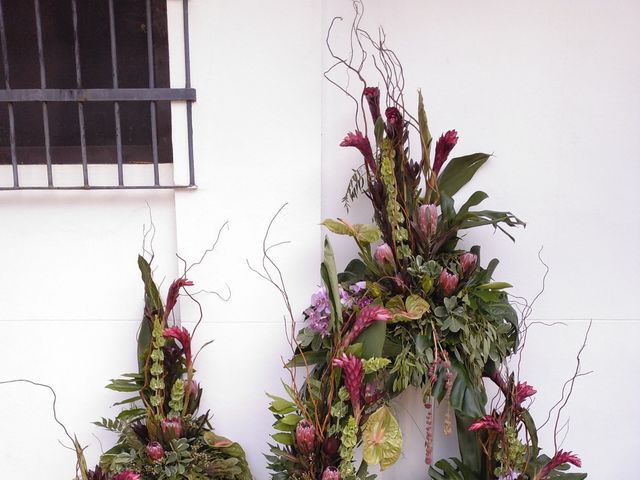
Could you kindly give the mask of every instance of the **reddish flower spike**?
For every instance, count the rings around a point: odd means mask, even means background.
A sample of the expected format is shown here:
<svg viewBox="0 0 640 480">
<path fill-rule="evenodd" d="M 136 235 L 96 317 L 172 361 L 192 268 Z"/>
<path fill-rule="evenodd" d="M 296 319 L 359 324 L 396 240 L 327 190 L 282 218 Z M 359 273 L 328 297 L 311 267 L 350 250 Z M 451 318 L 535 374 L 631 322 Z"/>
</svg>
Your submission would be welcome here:
<svg viewBox="0 0 640 480">
<path fill-rule="evenodd" d="M 175 326 L 170 328 L 166 328 L 163 333 L 164 337 L 173 338 L 179 341 L 182 346 L 183 351 L 185 355 L 186 365 L 188 369 L 192 367 L 191 338 L 189 332 L 183 327 L 179 327 Z"/>
<path fill-rule="evenodd" d="M 377 170 L 370 142 L 367 137 L 363 136 L 362 132 L 357 130 L 354 132 L 349 132 L 340 144 L 343 147 L 354 147 L 358 149 L 363 156 L 366 164 L 372 174 L 375 174 Z"/>
<path fill-rule="evenodd" d="M 496 418 L 490 415 L 488 415 L 479 419 L 470 426 L 468 430 L 470 431 L 487 430 L 492 430 L 498 432 L 503 432 L 503 427 Z"/>
<path fill-rule="evenodd" d="M 181 277 L 173 281 L 168 291 L 166 303 L 165 308 L 165 318 L 169 318 L 168 317 L 170 313 L 176 305 L 180 290 L 184 287 L 189 286 L 193 286 L 193 282 L 183 277 Z"/>
<path fill-rule="evenodd" d="M 435 150 L 433 170 L 437 176 L 442 166 L 446 161 L 451 151 L 458 141 L 457 131 L 451 130 L 441 136 L 439 140 L 437 141 Z"/>
</svg>

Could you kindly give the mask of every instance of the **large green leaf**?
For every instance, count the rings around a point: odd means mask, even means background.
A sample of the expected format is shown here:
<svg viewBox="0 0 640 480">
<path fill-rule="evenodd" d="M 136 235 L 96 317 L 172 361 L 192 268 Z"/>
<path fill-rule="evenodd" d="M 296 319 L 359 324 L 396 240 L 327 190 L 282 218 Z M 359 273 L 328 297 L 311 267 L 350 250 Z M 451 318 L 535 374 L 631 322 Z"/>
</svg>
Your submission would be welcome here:
<svg viewBox="0 0 640 480">
<path fill-rule="evenodd" d="M 477 153 L 469 155 L 455 158 L 449 161 L 446 167 L 439 176 L 438 181 L 440 194 L 445 193 L 451 197 L 461 189 L 464 185 L 468 183 L 478 170 L 488 159 L 490 155 L 482 153 Z"/>
<path fill-rule="evenodd" d="M 381 357 L 383 353 L 383 348 L 385 343 L 386 333 L 386 322 L 375 322 L 367 328 L 359 335 L 355 341 L 356 344 L 362 344 L 362 351 L 361 358 L 366 359 L 377 357 Z"/>
<path fill-rule="evenodd" d="M 338 274 L 338 279 L 340 283 L 350 285 L 360 281 L 363 281 L 368 270 L 367 266 L 362 260 L 358 259 L 352 259 L 348 264 L 344 272 Z"/>
<path fill-rule="evenodd" d="M 344 220 L 340 219 L 335 220 L 331 219 L 326 219 L 321 223 L 332 232 L 341 235 L 346 235 L 354 237 L 359 243 L 366 245 L 377 242 L 381 238 L 381 233 L 376 224 L 352 224 Z"/>
<path fill-rule="evenodd" d="M 418 109 L 418 115 L 419 129 L 422 151 L 422 162 L 425 173 L 425 177 L 430 168 L 430 154 L 432 141 L 432 137 L 428 127 L 427 117 L 422 94 L 419 90 Z"/>
<path fill-rule="evenodd" d="M 324 248 L 324 254 L 321 266 L 321 277 L 327 290 L 330 303 L 330 314 L 329 331 L 336 332 L 341 328 L 342 318 L 342 308 L 339 290 L 339 285 L 336 270 L 335 259 L 331 245 L 327 237 L 325 237 Z"/>
<path fill-rule="evenodd" d="M 380 465 L 381 470 L 384 470 L 395 463 L 400 457 L 402 449 L 402 434 L 398 423 L 387 406 L 383 405 L 367 419 L 363 429 L 363 459 L 370 465 Z"/>
<path fill-rule="evenodd" d="M 151 267 L 145 258 L 140 255 L 138 257 L 138 264 L 144 285 L 145 297 L 145 307 L 144 316 L 138 333 L 137 344 L 138 366 L 140 374 L 144 372 L 145 356 L 150 346 L 152 337 L 153 314 L 163 317 L 163 304 L 157 287 L 152 277 Z"/>
</svg>

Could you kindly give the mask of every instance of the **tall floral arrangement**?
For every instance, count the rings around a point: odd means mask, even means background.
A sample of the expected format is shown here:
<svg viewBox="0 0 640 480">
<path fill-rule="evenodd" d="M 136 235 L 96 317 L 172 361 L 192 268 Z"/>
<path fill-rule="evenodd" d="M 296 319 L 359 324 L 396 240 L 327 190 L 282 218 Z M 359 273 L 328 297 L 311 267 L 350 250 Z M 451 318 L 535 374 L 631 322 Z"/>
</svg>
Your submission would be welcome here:
<svg viewBox="0 0 640 480">
<path fill-rule="evenodd" d="M 357 127 L 346 135 L 339 145 L 356 149 L 362 155 L 362 167 L 356 170 L 345 199 L 351 200 L 361 192 L 371 201 L 374 224 L 355 224 L 343 219 L 328 219 L 322 223 L 331 233 L 351 237 L 359 254 L 338 274 L 329 240 L 325 240 L 324 257 L 320 270 L 323 284 L 303 314 L 304 324 L 290 339 L 295 354 L 287 366 L 292 376 L 284 397 L 271 396 L 270 410 L 275 417 L 273 440 L 268 457 L 273 479 L 348 480 L 375 478 L 368 471 L 372 464 L 386 470 L 400 457 L 403 437 L 392 411 L 391 400 L 411 386 L 420 390 L 427 414 L 426 463 L 432 465 L 434 403 L 444 402 L 448 409 L 444 424 L 445 434 L 451 433 L 455 419 L 462 458 L 438 461 L 428 471 L 435 480 L 585 478 L 584 474 L 564 473 L 569 464 L 580 466 L 580 460 L 570 452 L 557 451 L 552 458 L 541 455 L 535 425 L 525 403 L 536 391 L 500 368 L 519 347 L 520 321 L 505 292 L 511 285 L 494 279 L 498 259 L 482 262 L 479 245 L 466 249 L 459 244 L 463 231 L 490 225 L 512 238 L 507 229 L 525 224 L 511 212 L 489 210 L 478 207 L 489 195 L 479 190 L 460 200 L 461 191 L 491 156 L 483 152 L 454 156 L 459 137 L 457 130 L 446 131 L 436 141 L 430 133 L 423 98 L 419 92 L 416 111 L 405 108 L 402 67 L 395 54 L 385 46 L 383 36 L 377 41 L 360 28 L 361 3 L 355 2 L 357 13 L 352 28 L 352 44 L 363 48 L 360 62 L 353 51 L 345 58 L 338 56 L 326 41 L 335 63 L 325 75 L 355 102 Z M 362 81 L 362 90 L 355 95 L 332 79 L 330 72 L 340 66 Z M 497 384 L 503 396 L 502 408 L 487 411 L 486 378 Z M 363 74 L 368 45 L 383 86 L 368 85 Z M 261 273 L 279 288 L 285 299 L 295 331 L 295 317 L 279 275 L 274 277 Z M 298 369 L 303 368 L 304 381 L 297 381 Z M 356 463 L 358 448 L 362 460 Z"/>
<path fill-rule="evenodd" d="M 101 456 L 99 464 L 92 471 L 87 468 L 82 449 L 77 441 L 74 442 L 79 459 L 79 479 L 86 480 L 251 480 L 252 478 L 243 450 L 240 445 L 216 434 L 211 425 L 209 412 L 199 413 L 202 388 L 196 377 L 195 356 L 192 347 L 192 332 L 175 324 L 172 313 L 182 292 L 193 298 L 186 289 L 194 284 L 186 278 L 186 273 L 171 284 L 164 302 L 153 279 L 150 263 L 140 255 L 138 261 L 144 284 L 145 302 L 144 316 L 138 336 L 138 372 L 126 374 L 108 384 L 106 388 L 127 394 L 127 398 L 116 404 L 124 408 L 115 419 L 103 419 L 95 424 L 119 435 L 116 444 Z"/>
</svg>

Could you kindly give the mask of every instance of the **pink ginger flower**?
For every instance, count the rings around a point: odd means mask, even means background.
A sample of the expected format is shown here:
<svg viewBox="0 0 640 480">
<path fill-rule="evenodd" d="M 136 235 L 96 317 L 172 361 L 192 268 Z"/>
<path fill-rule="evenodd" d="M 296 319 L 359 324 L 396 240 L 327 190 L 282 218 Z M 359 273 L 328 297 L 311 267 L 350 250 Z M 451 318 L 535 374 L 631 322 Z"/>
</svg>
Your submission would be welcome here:
<svg viewBox="0 0 640 480">
<path fill-rule="evenodd" d="M 309 421 L 305 420 L 301 420 L 296 427 L 295 434 L 296 442 L 300 450 L 304 453 L 309 453 L 313 452 L 314 448 L 316 433 L 315 428 Z"/>
<path fill-rule="evenodd" d="M 322 477 L 322 480 L 341 480 L 341 477 L 340 472 L 336 467 L 330 466 L 324 470 Z"/>
<path fill-rule="evenodd" d="M 354 147 L 358 149 L 363 156 L 366 164 L 370 171 L 375 174 L 377 170 L 370 143 L 367 137 L 363 136 L 362 132 L 355 130 L 355 132 L 349 132 L 340 144 L 343 147 Z"/>
<path fill-rule="evenodd" d="M 464 275 L 467 276 L 475 270 L 477 263 L 478 256 L 471 252 L 467 252 L 462 254 L 459 259 L 462 266 Z"/>
<path fill-rule="evenodd" d="M 149 458 L 154 461 L 160 460 L 164 455 L 164 448 L 160 443 L 156 441 L 151 441 L 153 442 L 148 443 L 146 447 L 146 452 Z"/>
<path fill-rule="evenodd" d="M 566 463 L 569 463 L 577 467 L 581 467 L 582 465 L 581 461 L 577 455 L 575 455 L 571 452 L 564 452 L 563 450 L 559 450 L 549 462 L 542 469 L 536 477 L 536 480 L 544 480 L 556 468 Z"/>
<path fill-rule="evenodd" d="M 533 387 L 529 385 L 525 382 L 521 383 L 518 383 L 516 387 L 515 396 L 515 406 L 520 407 L 525 400 L 530 397 L 537 393 L 537 392 Z"/>
<path fill-rule="evenodd" d="M 118 474 L 113 477 L 113 480 L 141 480 L 141 475 L 131 470 L 127 470 Z"/>
<path fill-rule="evenodd" d="M 502 424 L 494 417 L 490 415 L 488 415 L 479 419 L 472 424 L 471 425 L 468 430 L 470 431 L 485 430 L 492 430 L 498 432 L 502 432 L 503 428 Z"/>
<path fill-rule="evenodd" d="M 363 92 L 363 94 L 368 104 L 374 125 L 380 117 L 380 91 L 378 87 L 366 87 Z"/>
<path fill-rule="evenodd" d="M 383 321 L 385 322 L 391 320 L 393 316 L 390 311 L 378 305 L 369 305 L 360 311 L 357 316 L 354 324 L 346 340 L 346 346 L 354 340 L 367 328 L 376 321 Z"/>
<path fill-rule="evenodd" d="M 168 438 L 181 438 L 182 434 L 182 425 L 180 417 L 169 417 L 161 420 L 161 428 L 164 435 Z"/>
<path fill-rule="evenodd" d="M 391 248 L 388 244 L 384 243 L 378 246 L 374 254 L 374 258 L 379 264 L 383 266 L 389 264 L 394 264 L 394 257 Z"/>
<path fill-rule="evenodd" d="M 361 359 L 352 355 L 343 354 L 339 357 L 333 359 L 333 366 L 335 366 L 343 369 L 344 381 L 345 387 L 349 394 L 354 411 L 358 412 L 361 404 L 361 390 L 364 374 L 363 365 Z"/>
<path fill-rule="evenodd" d="M 165 308 L 165 318 L 169 318 L 168 317 L 170 313 L 176 305 L 179 294 L 179 290 L 187 286 L 193 286 L 193 282 L 183 277 L 181 277 L 173 281 L 168 291 L 166 303 Z"/>
<path fill-rule="evenodd" d="M 437 141 L 435 150 L 433 170 L 437 176 L 442 166 L 446 161 L 451 151 L 457 143 L 458 139 L 457 132 L 454 130 L 450 130 L 441 136 L 439 140 Z"/>
<path fill-rule="evenodd" d="M 459 280 L 458 275 L 449 273 L 446 269 L 443 269 L 439 277 L 439 282 L 444 296 L 449 296 L 453 294 L 457 287 Z"/>
<path fill-rule="evenodd" d="M 192 364 L 191 343 L 191 337 L 188 331 L 183 327 L 174 326 L 174 327 L 164 329 L 163 336 L 169 338 L 173 338 L 180 342 L 185 356 L 187 369 L 191 368 Z"/>
<path fill-rule="evenodd" d="M 420 207 L 418 213 L 418 225 L 421 232 L 428 238 L 432 237 L 436 233 L 437 227 L 437 209 L 436 205 L 432 204 L 427 204 Z"/>
</svg>

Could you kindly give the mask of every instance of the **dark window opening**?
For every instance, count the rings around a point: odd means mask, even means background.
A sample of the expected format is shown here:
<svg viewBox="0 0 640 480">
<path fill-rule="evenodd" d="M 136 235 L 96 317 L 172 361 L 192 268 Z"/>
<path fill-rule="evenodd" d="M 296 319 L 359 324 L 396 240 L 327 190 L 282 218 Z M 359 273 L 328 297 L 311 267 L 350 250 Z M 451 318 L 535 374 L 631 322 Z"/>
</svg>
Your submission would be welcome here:
<svg viewBox="0 0 640 480">
<path fill-rule="evenodd" d="M 6 59 L 0 62 L 0 90 L 166 89 L 170 88 L 166 0 L 132 0 L 0 0 L 6 46 Z M 135 92 L 128 101 L 44 101 L 38 100 L 0 101 L 0 164 L 47 164 L 49 158 L 51 164 L 112 163 L 136 163 L 172 163 L 171 128 L 171 100 L 138 101 Z M 15 140 L 12 159 L 11 122 Z M 151 50 L 149 46 L 149 27 L 151 31 Z"/>
</svg>

